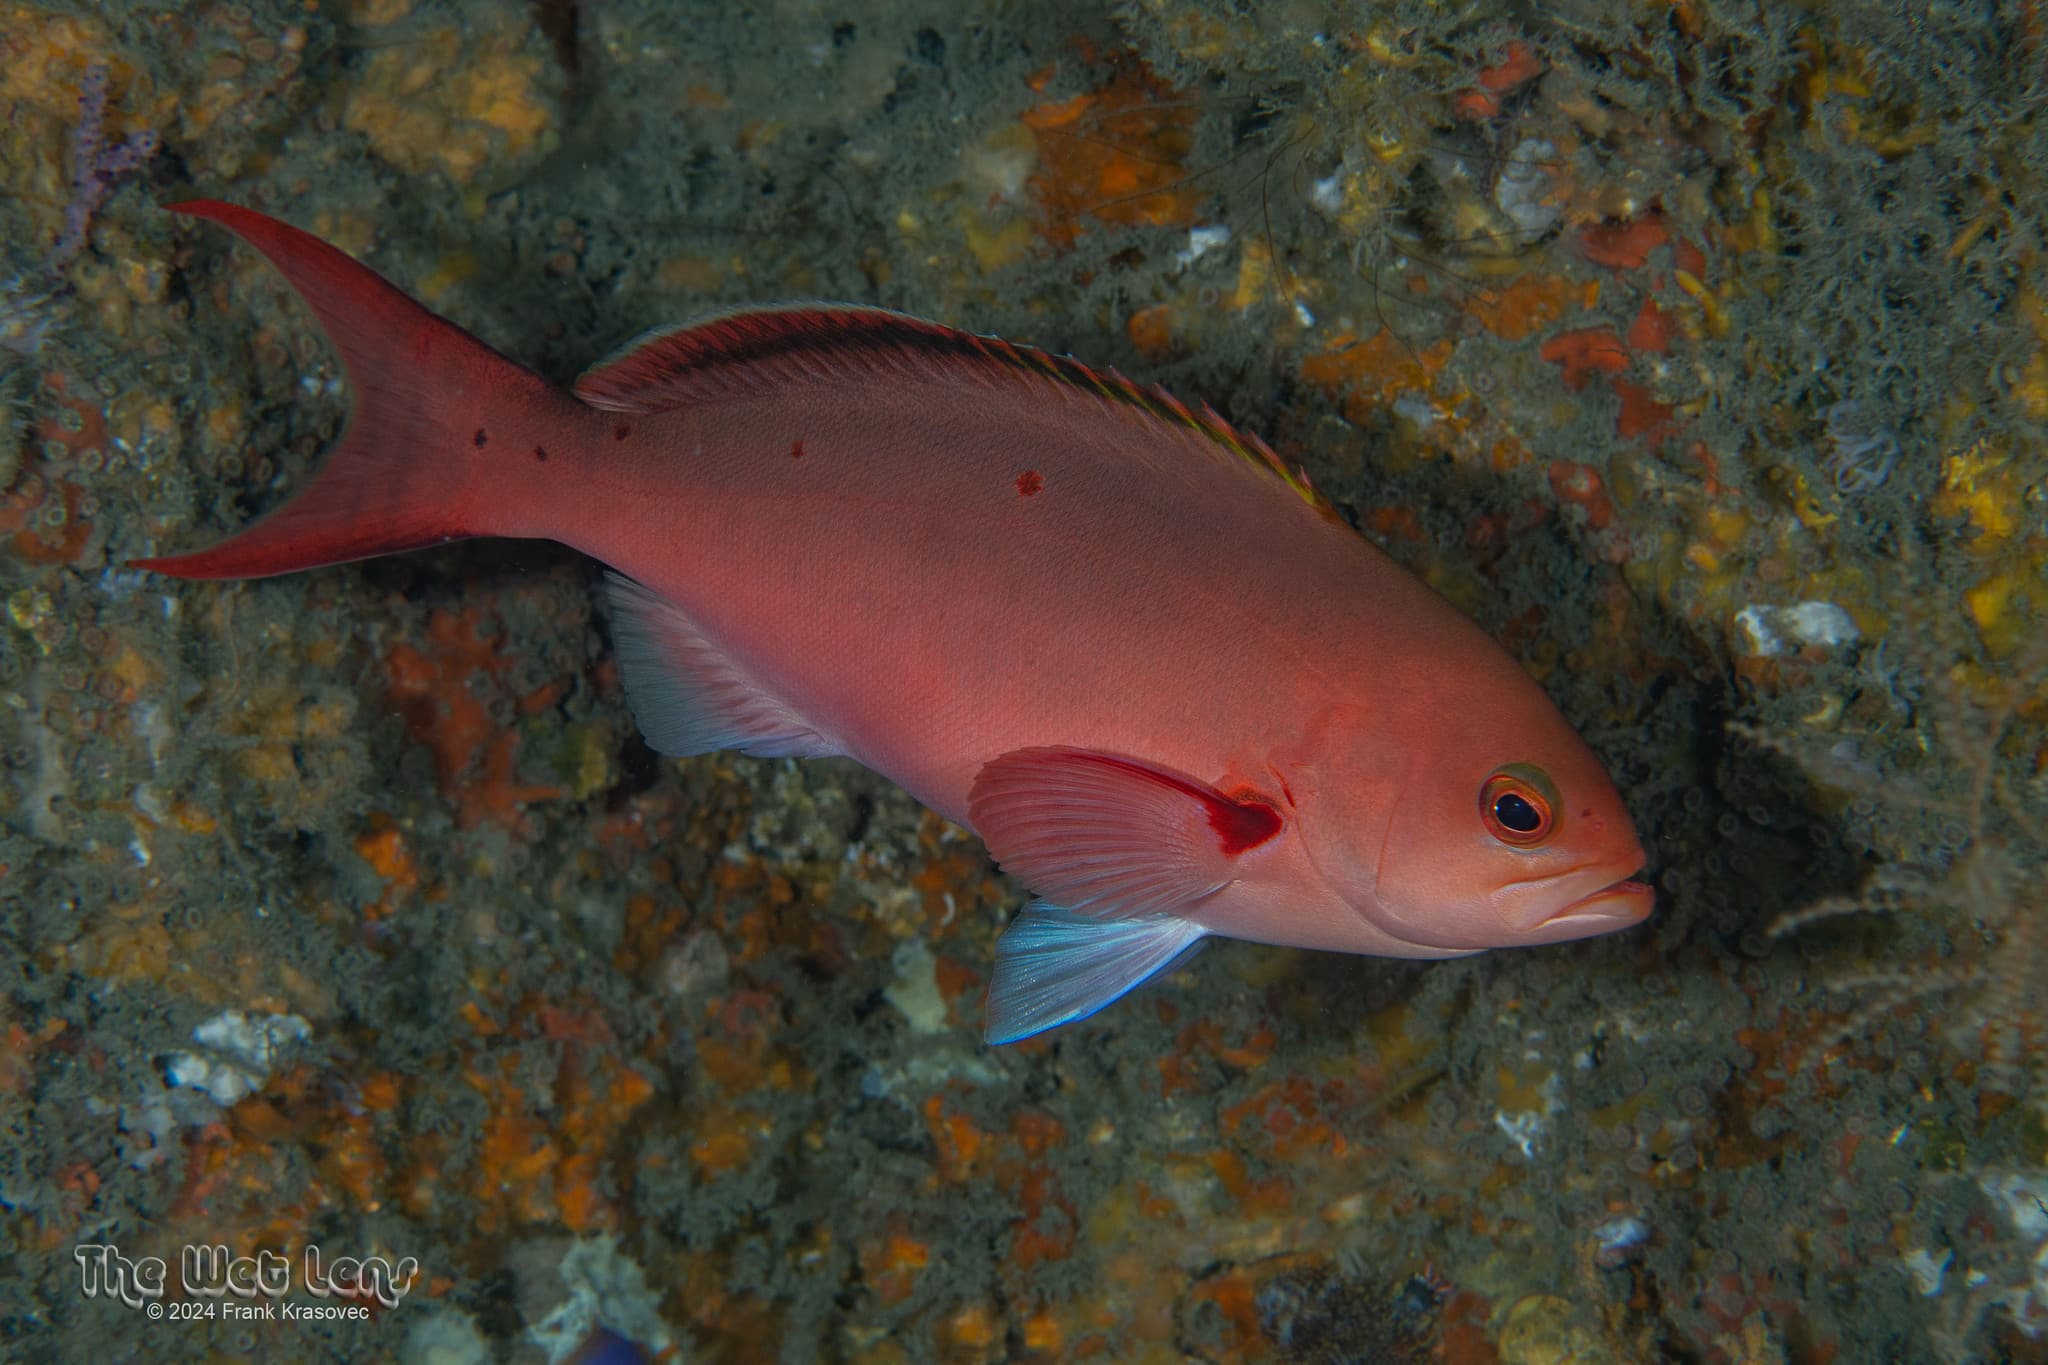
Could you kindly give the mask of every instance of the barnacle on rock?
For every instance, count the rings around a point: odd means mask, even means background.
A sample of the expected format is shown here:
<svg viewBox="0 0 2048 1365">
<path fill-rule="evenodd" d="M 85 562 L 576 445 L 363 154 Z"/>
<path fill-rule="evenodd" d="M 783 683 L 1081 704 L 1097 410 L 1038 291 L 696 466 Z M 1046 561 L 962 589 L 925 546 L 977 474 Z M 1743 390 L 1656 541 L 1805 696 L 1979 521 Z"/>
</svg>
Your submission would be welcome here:
<svg viewBox="0 0 2048 1365">
<path fill-rule="evenodd" d="M 1833 973 L 1820 982 L 1827 990 L 1861 996 L 1857 1008 L 1821 1040 L 1828 1050 L 1904 1006 L 1946 1001 L 1938 1028 L 1962 1055 L 1975 1062 L 1980 1086 L 2048 1110 L 2048 851 L 2041 846 L 2048 806 L 2048 641 L 2040 641 L 2013 660 L 1992 662 L 1962 639 L 1958 613 L 1908 645 L 1907 670 L 1920 672 L 1919 697 L 1907 705 L 1904 749 L 1925 755 L 1924 764 L 1888 764 L 1850 739 L 1817 753 L 1808 744 L 1742 724 L 1734 730 L 1802 765 L 1817 782 L 1850 796 L 1849 818 L 1870 830 L 1873 849 L 1886 859 L 1855 894 L 1826 898 L 1782 915 L 1768 929 L 1775 939 L 1825 921 L 1853 915 L 1932 916 L 1946 941 L 1938 953 Z"/>
</svg>

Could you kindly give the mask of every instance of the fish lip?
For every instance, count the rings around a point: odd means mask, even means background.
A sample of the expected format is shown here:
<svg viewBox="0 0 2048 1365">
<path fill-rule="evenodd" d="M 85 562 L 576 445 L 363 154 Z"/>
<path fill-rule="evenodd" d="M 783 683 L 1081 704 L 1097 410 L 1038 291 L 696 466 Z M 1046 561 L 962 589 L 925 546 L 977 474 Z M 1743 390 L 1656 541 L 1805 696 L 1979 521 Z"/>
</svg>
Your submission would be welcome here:
<svg viewBox="0 0 2048 1365">
<path fill-rule="evenodd" d="M 1625 877 L 1567 905 L 1535 926 L 1544 938 L 1573 938 L 1617 931 L 1641 922 L 1650 914 L 1654 904 L 1654 889 L 1645 883 Z"/>
</svg>

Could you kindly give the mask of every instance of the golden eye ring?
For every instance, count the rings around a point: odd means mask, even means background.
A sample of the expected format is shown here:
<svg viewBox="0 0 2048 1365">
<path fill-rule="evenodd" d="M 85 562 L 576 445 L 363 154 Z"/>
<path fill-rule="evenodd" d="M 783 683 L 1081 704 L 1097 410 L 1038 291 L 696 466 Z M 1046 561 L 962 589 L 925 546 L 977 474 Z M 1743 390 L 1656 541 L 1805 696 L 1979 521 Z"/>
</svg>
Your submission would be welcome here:
<svg viewBox="0 0 2048 1365">
<path fill-rule="evenodd" d="M 1548 841 L 1556 826 L 1557 794 L 1547 775 L 1533 765 L 1515 764 L 1500 769 L 1487 778 L 1481 789 L 1479 803 L 1483 824 L 1490 835 L 1508 846 L 1523 849 L 1537 847 Z"/>
</svg>

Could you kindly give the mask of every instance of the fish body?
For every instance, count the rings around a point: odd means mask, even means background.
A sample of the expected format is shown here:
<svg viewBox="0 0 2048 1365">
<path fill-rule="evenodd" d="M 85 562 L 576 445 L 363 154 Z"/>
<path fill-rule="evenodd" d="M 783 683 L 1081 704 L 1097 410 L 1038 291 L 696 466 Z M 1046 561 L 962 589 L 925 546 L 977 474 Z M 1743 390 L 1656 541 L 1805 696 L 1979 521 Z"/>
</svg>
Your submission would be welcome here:
<svg viewBox="0 0 2048 1365">
<path fill-rule="evenodd" d="M 202 200 L 178 208 L 229 226 L 279 264 L 336 342 L 356 392 L 355 419 L 314 480 L 282 508 L 211 550 L 139 562 L 184 577 L 262 576 L 477 535 L 552 538 L 610 565 L 614 631 L 630 706 L 653 747 L 677 755 L 729 748 L 773 756 L 849 755 L 979 835 L 1038 897 L 999 940 L 987 1034 L 1003 1042 L 1087 1015 L 1212 936 L 1391 956 L 1440 957 L 1625 928 L 1649 913 L 1651 892 L 1629 878 L 1644 859 L 1619 796 L 1589 749 L 1520 667 L 1483 632 L 1351 530 L 1263 446 L 1212 415 L 1078 363 L 883 310 L 816 306 L 740 311 L 645 338 L 561 393 L 316 239 L 250 210 Z"/>
</svg>

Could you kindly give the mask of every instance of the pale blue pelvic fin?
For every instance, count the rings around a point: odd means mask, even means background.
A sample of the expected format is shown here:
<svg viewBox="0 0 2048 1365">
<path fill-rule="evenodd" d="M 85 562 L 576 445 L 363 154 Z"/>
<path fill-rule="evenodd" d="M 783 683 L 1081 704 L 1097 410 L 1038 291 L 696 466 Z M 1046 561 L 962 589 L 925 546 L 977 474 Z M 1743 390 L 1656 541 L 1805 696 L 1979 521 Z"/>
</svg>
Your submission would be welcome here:
<svg viewBox="0 0 2048 1365">
<path fill-rule="evenodd" d="M 1175 966 L 1199 946 L 1207 931 L 1183 917 L 1164 915 L 1108 919 L 1035 901 L 1026 906 L 998 939 L 986 1011 L 985 1040 L 992 1044 L 1010 1043 L 1085 1017 L 1122 997 L 1142 982 Z"/>
<path fill-rule="evenodd" d="M 760 683 L 702 632 L 681 607 L 634 580 L 610 572 L 607 592 L 613 609 L 612 632 L 628 704 L 648 744 L 660 753 L 683 756 L 733 748 L 760 757 L 822 757 L 843 751 Z"/>
</svg>

